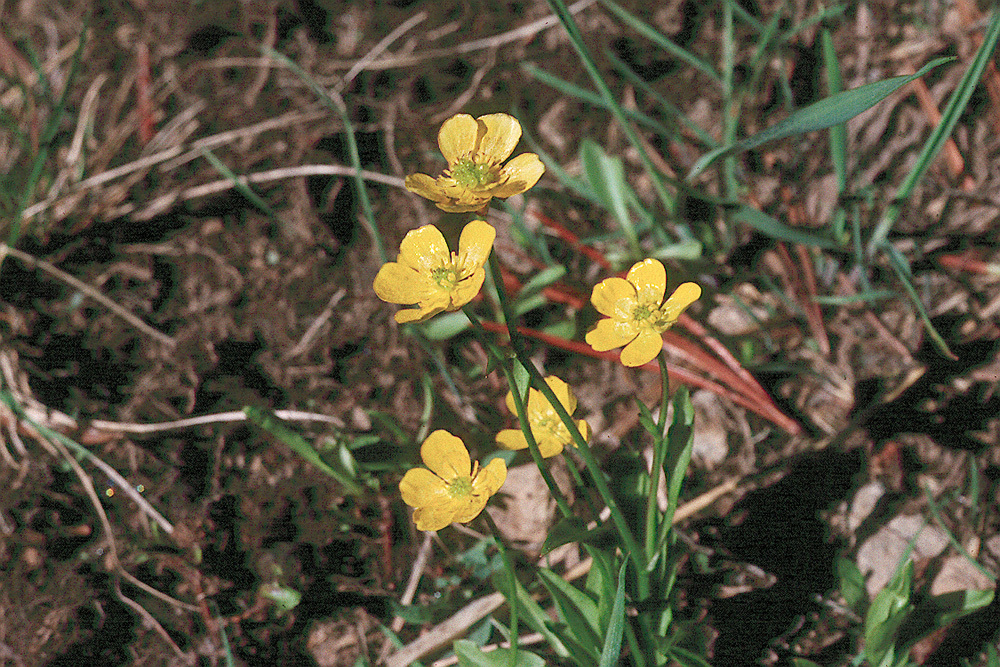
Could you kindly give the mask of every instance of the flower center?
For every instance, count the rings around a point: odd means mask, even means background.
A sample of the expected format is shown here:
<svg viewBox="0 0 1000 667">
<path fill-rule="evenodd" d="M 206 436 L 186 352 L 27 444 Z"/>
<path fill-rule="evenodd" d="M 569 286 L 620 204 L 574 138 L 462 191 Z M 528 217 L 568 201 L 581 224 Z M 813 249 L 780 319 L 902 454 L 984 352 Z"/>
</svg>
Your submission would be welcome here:
<svg viewBox="0 0 1000 667">
<path fill-rule="evenodd" d="M 431 270 L 431 276 L 435 283 L 442 289 L 446 291 L 450 291 L 454 289 L 460 278 L 458 269 L 456 267 L 456 259 L 453 254 L 452 258 L 442 266 Z"/>
<path fill-rule="evenodd" d="M 461 186 L 474 188 L 477 187 L 483 187 L 491 184 L 498 180 L 498 175 L 492 165 L 474 162 L 472 159 L 466 158 L 461 160 L 451 167 L 450 171 L 452 176 Z"/>
<path fill-rule="evenodd" d="M 472 478 L 469 476 L 461 476 L 453 479 L 448 482 L 447 487 L 448 493 L 453 497 L 466 497 L 471 495 L 472 491 Z"/>
<path fill-rule="evenodd" d="M 660 307 L 653 306 L 648 304 L 640 304 L 635 307 L 631 316 L 635 322 L 649 328 L 658 333 L 665 331 L 673 323 L 665 314 Z"/>
</svg>

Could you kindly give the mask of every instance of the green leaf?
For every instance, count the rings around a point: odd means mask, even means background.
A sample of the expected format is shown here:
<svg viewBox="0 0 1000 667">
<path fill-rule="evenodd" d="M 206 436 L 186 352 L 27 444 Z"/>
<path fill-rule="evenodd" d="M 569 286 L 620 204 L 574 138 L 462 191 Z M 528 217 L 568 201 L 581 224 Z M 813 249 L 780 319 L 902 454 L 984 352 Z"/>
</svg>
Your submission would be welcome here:
<svg viewBox="0 0 1000 667">
<path fill-rule="evenodd" d="M 625 574 L 628 562 L 624 560 L 618 574 L 618 585 L 610 616 L 610 621 L 605 638 L 600 660 L 599 667 L 613 667 L 618 664 L 625 621 L 624 597 L 625 591 Z"/>
<path fill-rule="evenodd" d="M 758 230 L 765 235 L 775 239 L 826 249 L 836 249 L 840 247 L 838 243 L 830 239 L 812 234 L 807 231 L 785 225 L 773 217 L 747 205 L 739 205 L 732 215 L 734 221 L 743 222 Z"/>
<path fill-rule="evenodd" d="M 453 646 L 459 665 L 463 667 L 508 667 L 513 664 L 519 667 L 545 667 L 545 661 L 538 655 L 519 649 L 499 648 L 490 652 L 483 652 L 481 648 L 467 640 L 457 640 Z"/>
<path fill-rule="evenodd" d="M 889 584 L 876 596 L 868 610 L 865 621 L 865 650 L 870 662 L 874 665 L 890 664 L 895 653 L 895 645 L 896 631 L 908 615 L 914 574 L 913 561 L 908 559 L 896 572 Z"/>
<path fill-rule="evenodd" d="M 601 646 L 601 635 L 598 620 L 598 604 L 587 593 L 578 589 L 545 567 L 538 570 L 538 576 L 552 597 L 561 617 L 578 645 L 595 661 Z"/>
<path fill-rule="evenodd" d="M 285 444 L 305 460 L 333 478 L 343 486 L 343 490 L 349 494 L 355 495 L 361 492 L 362 488 L 356 481 L 344 472 L 337 470 L 326 463 L 312 445 L 273 414 L 268 411 L 247 405 L 243 410 L 249 420 Z"/>
<path fill-rule="evenodd" d="M 454 312 L 439 314 L 425 323 L 417 325 L 422 327 L 424 335 L 430 340 L 437 341 L 448 340 L 470 327 L 471 323 L 465 313 L 459 310 Z"/>
<path fill-rule="evenodd" d="M 566 267 L 562 265 L 555 265 L 546 268 L 536 274 L 524 284 L 519 294 L 520 297 L 527 297 L 535 294 L 559 280 L 566 275 Z"/>
<path fill-rule="evenodd" d="M 837 570 L 840 581 L 840 592 L 850 608 L 856 611 L 860 611 L 867 600 L 867 594 L 864 577 L 855 563 L 851 560 L 844 558 L 839 558 L 837 562 Z"/>
<path fill-rule="evenodd" d="M 556 654 L 563 658 L 569 657 L 570 653 L 565 644 L 560 638 L 550 627 L 551 619 L 520 583 L 514 579 L 512 590 L 511 579 L 505 569 L 497 572 L 492 578 L 495 588 L 503 594 L 510 604 L 515 604 L 511 600 L 516 600 L 521 619 L 536 632 L 542 635 Z"/>
<path fill-rule="evenodd" d="M 608 156 L 599 144 L 589 139 L 584 139 L 581 145 L 580 156 L 586 178 L 604 206 L 612 213 L 634 249 L 638 249 L 638 237 L 628 207 L 628 202 L 635 199 L 634 193 L 625 178 L 623 165 L 620 158 Z"/>
<path fill-rule="evenodd" d="M 913 75 L 899 76 L 866 84 L 850 90 L 837 93 L 795 112 L 773 126 L 737 143 L 711 151 L 698 160 L 689 173 L 686 180 L 690 182 L 715 161 L 724 156 L 753 149 L 765 143 L 787 137 L 824 129 L 843 123 L 872 107 L 903 86 L 923 76 L 932 69 L 955 59 L 949 56 L 933 60 Z"/>
<path fill-rule="evenodd" d="M 685 386 L 680 386 L 673 400 L 673 419 L 667 434 L 667 450 L 663 466 L 666 481 L 668 506 L 664 518 L 664 525 L 672 525 L 673 515 L 677 507 L 682 485 L 693 453 L 694 411 L 690 398 L 689 389 Z"/>
</svg>

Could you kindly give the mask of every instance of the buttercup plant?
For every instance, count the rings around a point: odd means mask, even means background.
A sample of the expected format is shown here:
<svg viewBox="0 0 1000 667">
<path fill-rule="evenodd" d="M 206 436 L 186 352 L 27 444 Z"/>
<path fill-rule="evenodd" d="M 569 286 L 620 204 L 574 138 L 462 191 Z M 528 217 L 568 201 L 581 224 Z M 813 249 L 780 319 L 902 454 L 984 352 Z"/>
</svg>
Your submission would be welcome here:
<svg viewBox="0 0 1000 667">
<path fill-rule="evenodd" d="M 504 198 L 525 192 L 536 184 L 544 171 L 544 166 L 535 153 L 524 153 L 503 164 L 512 153 L 521 137 L 521 127 L 517 120 L 508 114 L 496 113 L 475 118 L 467 114 L 458 114 L 445 121 L 439 132 L 438 139 L 439 147 L 449 166 L 438 178 L 419 173 L 405 177 L 405 188 L 432 201 L 443 211 L 460 213 L 484 210 L 493 197 Z"/>
<path fill-rule="evenodd" d="M 645 474 L 645 520 L 636 526 L 619 502 L 636 502 L 618 488 L 622 481 L 605 472 L 589 446 L 591 428 L 585 419 L 573 419 L 578 401 L 566 381 L 545 375 L 528 357 L 492 246 L 496 231 L 482 219 L 473 219 L 462 232 L 457 253 L 450 252 L 441 232 L 431 224 L 409 232 L 403 239 L 397 261 L 385 263 L 374 280 L 375 293 L 386 302 L 415 306 L 395 313 L 398 323 L 422 323 L 442 312 L 463 309 L 479 339 L 509 382 L 506 405 L 518 418 L 520 430 L 503 429 L 494 438 L 501 449 L 529 451 L 565 519 L 578 528 L 576 512 L 555 483 L 544 459 L 563 453 L 570 457 L 570 470 L 582 489 L 592 489 L 608 509 L 619 552 L 605 540 L 597 552 L 587 545 L 589 535 L 568 527 L 552 534 L 571 535 L 596 557 L 609 558 L 605 577 L 592 580 L 601 588 L 589 594 L 623 596 L 626 588 L 633 599 L 669 599 L 678 560 L 672 553 L 671 512 L 661 512 L 655 500 L 660 477 L 670 461 L 677 463 L 667 474 L 674 507 L 690 454 L 690 406 L 683 391 L 674 406 L 675 427 L 667 428 L 668 387 L 661 335 L 701 294 L 701 287 L 685 282 L 666 301 L 666 268 L 656 259 L 646 259 L 634 265 L 625 278 L 609 278 L 594 288 L 592 303 L 605 318 L 585 338 L 596 349 L 605 351 L 624 346 L 620 361 L 629 367 L 642 365 L 660 355 L 663 394 L 657 419 L 640 403 L 645 425 L 653 440 L 654 464 Z M 502 164 L 513 152 L 521 136 L 520 124 L 508 114 L 490 114 L 477 118 L 460 113 L 444 122 L 437 139 L 449 167 L 437 180 L 421 173 L 406 177 L 406 188 L 433 201 L 441 210 L 484 216 L 491 200 L 527 191 L 545 171 L 537 156 L 528 152 Z M 426 467 L 409 469 L 399 484 L 402 501 L 413 508 L 413 520 L 418 530 L 439 531 L 453 522 L 468 523 L 483 514 L 506 562 L 508 583 L 516 578 L 501 535 L 484 507 L 506 480 L 506 466 L 498 457 L 482 468 L 473 463 L 462 439 L 439 429 L 426 438 L 419 451 Z M 649 664 L 644 656 L 668 655 L 657 649 L 656 628 L 668 622 L 670 610 L 638 614 L 635 621 L 626 622 L 622 597 L 619 621 L 638 665 Z M 503 350 L 494 341 L 470 304 L 484 285 L 487 264 L 511 342 Z M 595 658 L 604 648 L 593 643 L 579 656 L 562 656 L 580 664 L 596 664 Z M 520 596 L 506 589 L 515 627 Z M 576 467 L 581 460 L 589 478 L 584 481 Z M 620 586 L 609 575 L 618 570 Z"/>
</svg>

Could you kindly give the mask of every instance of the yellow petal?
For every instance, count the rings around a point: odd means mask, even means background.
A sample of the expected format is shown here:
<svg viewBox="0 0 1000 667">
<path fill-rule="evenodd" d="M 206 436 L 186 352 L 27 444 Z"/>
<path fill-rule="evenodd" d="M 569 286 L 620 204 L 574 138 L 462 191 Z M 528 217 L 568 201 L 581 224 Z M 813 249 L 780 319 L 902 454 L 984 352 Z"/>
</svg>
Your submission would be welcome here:
<svg viewBox="0 0 1000 667">
<path fill-rule="evenodd" d="M 687 282 L 679 286 L 668 299 L 664 305 L 662 310 L 669 320 L 674 321 L 688 307 L 701 296 L 702 290 L 700 286 L 692 282 Z"/>
<path fill-rule="evenodd" d="M 496 234 L 496 230 L 483 220 L 473 220 L 464 227 L 460 237 L 458 259 L 459 276 L 470 275 L 485 265 L 491 251 Z"/>
<path fill-rule="evenodd" d="M 663 343 L 661 335 L 653 331 L 648 330 L 642 332 L 630 343 L 623 349 L 620 358 L 622 364 L 628 367 L 636 367 L 641 366 L 651 361 L 655 358 L 662 348 Z"/>
<path fill-rule="evenodd" d="M 422 273 L 429 273 L 431 269 L 440 267 L 446 262 L 450 260 L 450 253 L 443 235 L 434 225 L 426 225 L 417 229 L 409 231 L 402 240 L 398 257 L 398 262 Z"/>
<path fill-rule="evenodd" d="M 631 320 L 633 310 L 638 304 L 635 286 L 621 278 L 614 277 L 606 279 L 594 287 L 591 298 L 591 302 L 600 313 L 606 316 L 623 320 Z"/>
<path fill-rule="evenodd" d="M 501 178 L 502 184 L 493 189 L 492 193 L 494 197 L 505 198 L 522 193 L 534 186 L 545 171 L 544 165 L 535 153 L 524 153 L 510 160 L 501 170 Z"/>
<path fill-rule="evenodd" d="M 493 199 L 491 195 L 472 198 L 465 198 L 469 201 L 457 202 L 438 201 L 434 204 L 440 209 L 449 213 L 459 213 L 478 212 Z"/>
<path fill-rule="evenodd" d="M 569 385 L 556 376 L 550 376 L 544 379 L 555 395 L 558 400 L 570 415 L 576 410 L 577 404 L 576 398 L 569 386 Z"/>
<path fill-rule="evenodd" d="M 419 308 L 405 309 L 397 311 L 394 316 L 396 322 L 400 324 L 415 323 L 419 323 L 428 320 L 437 314 L 445 311 L 444 307 L 421 307 Z"/>
<path fill-rule="evenodd" d="M 507 468 L 505 463 L 502 459 L 494 458 L 484 467 L 479 471 L 473 482 L 473 494 L 481 495 L 488 497 L 496 493 L 503 485 L 507 476 Z"/>
<path fill-rule="evenodd" d="M 462 523 L 466 523 L 477 517 L 482 511 L 485 508 L 489 495 L 471 495 L 460 498 L 456 498 L 456 511 L 451 521 Z"/>
<path fill-rule="evenodd" d="M 634 322 L 606 318 L 598 321 L 596 327 L 586 334 L 585 340 L 595 351 L 608 351 L 625 345 L 635 339 L 638 334 L 638 328 Z"/>
<path fill-rule="evenodd" d="M 480 137 L 474 160 L 478 163 L 500 164 L 510 156 L 521 137 L 521 128 L 517 120 L 512 116 L 502 113 L 483 115 L 477 119 L 480 131 Z"/>
<path fill-rule="evenodd" d="M 391 261 L 381 267 L 373 283 L 374 290 L 380 299 L 389 303 L 408 305 L 418 303 L 430 296 L 433 286 L 428 277 L 409 267 Z"/>
<path fill-rule="evenodd" d="M 521 430 L 509 429 L 504 429 L 499 432 L 496 437 L 496 442 L 505 449 L 512 450 L 519 450 L 528 448 L 528 444 L 523 432 Z"/>
<path fill-rule="evenodd" d="M 485 270 L 482 268 L 478 268 L 475 273 L 459 282 L 450 293 L 450 302 L 446 310 L 453 311 L 458 309 L 471 301 L 480 291 L 484 282 L 485 276 Z"/>
<path fill-rule="evenodd" d="M 453 502 L 449 501 L 448 503 L 440 505 L 434 505 L 417 508 L 414 512 L 413 517 L 415 523 L 418 530 L 427 531 L 437 531 L 444 528 L 454 521 L 456 510 Z"/>
<path fill-rule="evenodd" d="M 584 420 L 579 420 L 577 424 L 578 429 L 582 437 L 585 442 L 589 442 L 592 432 L 590 428 L 588 423 Z"/>
<path fill-rule="evenodd" d="M 406 472 L 399 484 L 400 491 L 403 502 L 412 507 L 418 507 L 440 503 L 449 499 L 450 495 L 443 480 L 425 468 L 414 468 Z"/>
<path fill-rule="evenodd" d="M 666 286 L 666 272 L 662 263 L 655 259 L 649 258 L 635 264 L 628 272 L 626 280 L 635 287 L 639 304 L 647 305 L 651 303 L 654 307 L 658 307 L 662 304 Z"/>
<path fill-rule="evenodd" d="M 549 458 L 557 455 L 562 452 L 566 441 L 560 438 L 549 436 L 538 440 L 539 452 L 542 458 Z"/>
<path fill-rule="evenodd" d="M 441 187 L 435 179 L 427 175 L 420 173 L 405 176 L 404 185 L 406 189 L 420 196 L 433 201 L 440 201 L 446 199 L 447 196 Z"/>
<path fill-rule="evenodd" d="M 439 147 L 445 159 L 449 165 L 453 165 L 459 160 L 472 154 L 476 148 L 476 142 L 480 132 L 480 128 L 475 118 L 467 114 L 458 114 L 448 119 L 442 124 L 438 136 Z"/>
<path fill-rule="evenodd" d="M 421 446 L 421 457 L 427 467 L 445 481 L 449 481 L 461 476 L 467 476 L 471 474 L 472 466 L 469 454 L 462 440 L 447 431 L 439 429 L 431 433 Z"/>
</svg>

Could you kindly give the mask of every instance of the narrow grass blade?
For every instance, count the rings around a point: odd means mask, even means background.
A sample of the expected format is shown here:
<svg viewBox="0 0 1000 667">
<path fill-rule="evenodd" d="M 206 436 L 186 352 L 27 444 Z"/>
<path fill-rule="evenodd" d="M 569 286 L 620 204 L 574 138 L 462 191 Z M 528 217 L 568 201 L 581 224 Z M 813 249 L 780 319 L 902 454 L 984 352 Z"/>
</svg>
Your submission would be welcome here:
<svg viewBox="0 0 1000 667">
<path fill-rule="evenodd" d="M 355 191 L 359 198 L 369 233 L 378 250 L 381 263 L 387 263 L 389 259 L 376 222 L 362 174 L 360 158 L 352 124 L 342 100 L 339 96 L 335 97 L 292 60 L 280 52 L 264 47 L 263 53 L 286 66 L 298 76 L 309 86 L 320 101 L 340 117 L 343 124 L 350 161 L 356 172 L 353 179 Z"/>
<path fill-rule="evenodd" d="M 966 109 L 987 65 L 991 61 L 1000 36 L 1000 9 L 995 8 L 981 45 L 968 69 L 960 81 L 944 109 L 940 123 L 934 129 L 924 146 L 913 169 L 907 176 L 896 195 L 895 202 L 888 208 L 876 227 L 867 245 L 867 254 L 870 259 L 885 242 L 893 225 L 899 216 L 904 202 L 908 199 L 917 182 L 921 179 L 951 134 L 958 121 Z M 918 76 L 938 60 L 923 68 L 914 77 Z"/>
<path fill-rule="evenodd" d="M 915 308 L 929 335 L 940 352 L 949 359 L 956 360 L 958 357 L 952 353 L 947 344 L 934 327 L 930 320 L 929 316 L 912 283 L 912 273 L 906 260 L 893 246 L 886 244 L 884 248 L 891 267 L 895 271 Z"/>
<path fill-rule="evenodd" d="M 246 178 L 241 178 L 226 165 L 216 156 L 207 149 L 202 148 L 198 150 L 206 160 L 223 176 L 231 181 L 234 187 L 259 209 L 265 213 L 269 218 L 277 220 L 277 216 L 273 210 L 249 185 Z"/>
<path fill-rule="evenodd" d="M 844 122 L 831 127 L 829 135 L 830 154 L 837 180 L 838 194 L 843 194 L 846 188 L 846 157 L 847 149 L 846 128 Z M 828 93 L 831 97 L 842 92 L 843 86 L 839 63 L 833 43 L 832 35 L 829 29 L 824 28 L 821 34 L 824 68 L 826 72 Z"/>
<path fill-rule="evenodd" d="M 649 156 L 642 141 L 634 129 L 627 121 L 626 113 L 615 97 L 592 58 L 573 17 L 562 0 L 546 0 L 563 26 L 583 65 L 623 131 L 638 154 L 653 187 L 667 212 L 673 214 L 676 207 L 675 197 L 667 191 L 660 173 Z"/>
<path fill-rule="evenodd" d="M 698 160 L 687 176 L 689 182 L 698 176 L 709 166 L 721 157 L 753 149 L 765 143 L 791 136 L 824 129 L 845 122 L 872 107 L 906 84 L 924 75 L 931 70 L 954 59 L 946 57 L 933 60 L 912 75 L 894 77 L 841 92 L 797 111 L 785 119 L 747 139 L 708 153 Z"/>
<path fill-rule="evenodd" d="M 802 230 L 785 225 L 773 217 L 747 205 L 738 206 L 732 216 L 733 221 L 743 222 L 772 238 L 824 249 L 836 249 L 840 246 L 834 241 L 824 237 L 818 236 Z"/>
<path fill-rule="evenodd" d="M 530 63 L 523 63 L 520 68 L 526 73 L 541 82 L 570 97 L 576 98 L 593 105 L 610 110 L 612 109 L 601 96 L 574 84 L 566 81 Z M 663 125 L 646 114 L 635 110 L 623 109 L 626 116 L 635 122 L 648 127 L 652 130 L 663 135 L 670 135 L 669 130 Z"/>
<path fill-rule="evenodd" d="M 721 76 L 711 64 L 678 45 L 660 32 L 637 17 L 631 14 L 611 0 L 601 0 L 603 5 L 629 27 L 658 46 L 671 55 L 705 74 L 718 84 L 721 80 Z"/>
<path fill-rule="evenodd" d="M 300 435 L 271 413 L 248 405 L 243 410 L 249 421 L 266 431 L 288 446 L 300 456 L 320 470 L 333 478 L 342 485 L 345 492 L 351 494 L 358 494 L 362 490 L 355 480 L 347 476 L 344 472 L 337 470 L 326 463 L 312 445 Z"/>
</svg>

